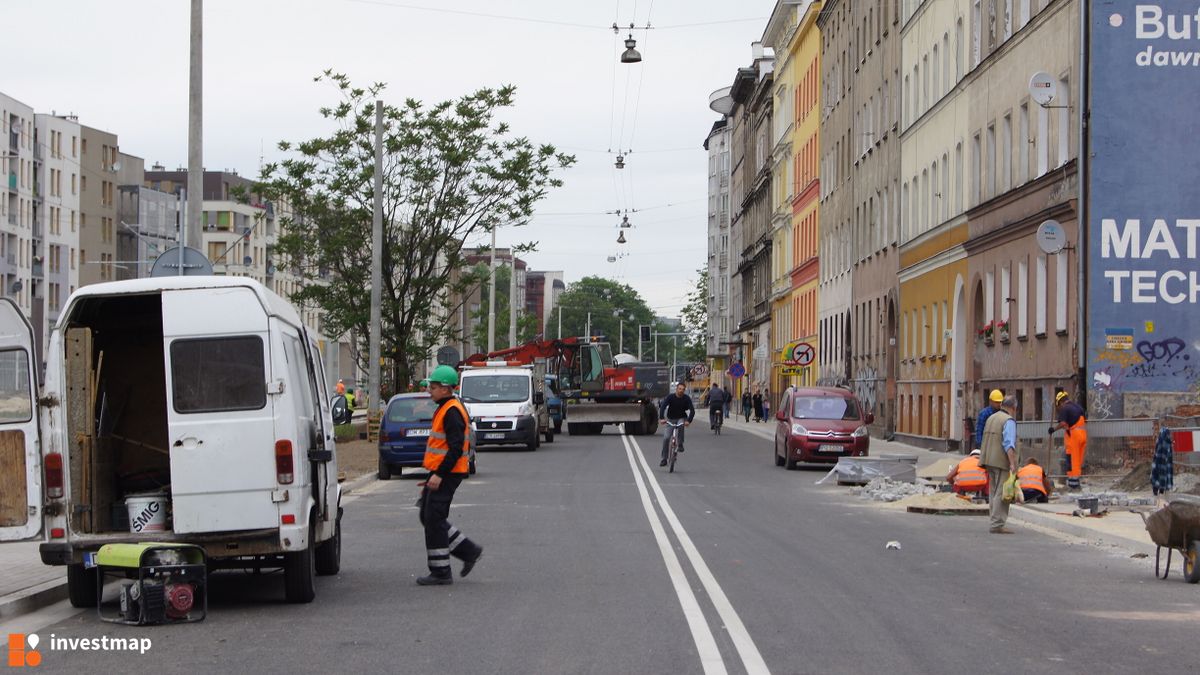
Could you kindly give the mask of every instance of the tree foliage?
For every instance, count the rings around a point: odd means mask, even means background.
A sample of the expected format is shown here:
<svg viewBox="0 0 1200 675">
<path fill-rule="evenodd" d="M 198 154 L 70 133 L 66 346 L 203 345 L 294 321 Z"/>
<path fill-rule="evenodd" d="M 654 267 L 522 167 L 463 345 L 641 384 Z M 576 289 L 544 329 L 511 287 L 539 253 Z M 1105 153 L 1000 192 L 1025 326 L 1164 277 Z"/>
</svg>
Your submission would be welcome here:
<svg viewBox="0 0 1200 675">
<path fill-rule="evenodd" d="M 638 344 L 638 325 L 654 325 L 654 314 L 635 289 L 627 285 L 596 276 L 589 276 L 570 284 L 560 297 L 559 304 L 562 308 L 562 337 L 587 335 L 588 314 L 591 313 L 591 334 L 607 336 L 615 354 L 622 345 L 622 318 L 623 322 L 623 346 L 625 351 L 636 355 Z M 557 337 L 557 316 L 549 317 L 549 333 Z"/>
<path fill-rule="evenodd" d="M 707 356 L 707 336 L 709 332 L 708 298 L 709 294 L 709 279 L 707 267 L 697 270 L 698 278 L 694 288 L 687 296 L 687 302 L 682 311 L 682 329 L 690 334 L 686 343 L 686 348 L 680 351 L 680 360 L 703 362 Z"/>
<path fill-rule="evenodd" d="M 391 381 L 402 386 L 413 379 L 416 366 L 440 343 L 457 338 L 444 317 L 456 315 L 464 291 L 480 282 L 464 267 L 463 242 L 498 225 L 522 221 L 531 215 L 536 203 L 561 184 L 556 172 L 573 164 L 575 158 L 511 133 L 508 125 L 496 119 L 501 110 L 514 104 L 515 87 L 485 88 L 454 100 L 428 105 L 410 97 L 401 105 L 384 105 L 383 162 L 382 335 L 382 355 L 392 363 Z M 354 86 L 346 75 L 327 71 L 315 81 L 332 83 L 339 100 L 319 112 L 333 127 L 328 135 L 278 146 L 287 158 L 265 165 L 261 177 L 263 194 L 281 205 L 281 230 L 275 254 L 302 279 L 292 301 L 324 310 L 324 330 L 329 336 L 353 335 L 359 365 L 366 363 L 370 312 L 369 294 L 375 164 L 374 103 L 387 85 Z"/>
</svg>

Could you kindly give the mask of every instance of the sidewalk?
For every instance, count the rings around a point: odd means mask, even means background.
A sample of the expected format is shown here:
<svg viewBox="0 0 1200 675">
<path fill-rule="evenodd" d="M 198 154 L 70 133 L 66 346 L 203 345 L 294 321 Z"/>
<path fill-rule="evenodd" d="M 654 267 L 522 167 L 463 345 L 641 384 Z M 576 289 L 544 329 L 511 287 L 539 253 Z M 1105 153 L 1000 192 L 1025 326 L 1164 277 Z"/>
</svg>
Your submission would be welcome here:
<svg viewBox="0 0 1200 675">
<path fill-rule="evenodd" d="M 39 551 L 41 540 L 0 543 L 0 601 L 0 622 L 17 616 L 37 610 L 67 598 L 66 566 L 48 566 L 42 563 Z M 344 497 L 376 480 L 373 472 L 342 484 Z"/>
<path fill-rule="evenodd" d="M 1075 537 L 1096 545 L 1118 546 L 1139 553 L 1154 554 L 1155 546 L 1148 536 L 1140 515 L 1130 509 L 1150 512 L 1154 507 L 1106 507 L 1110 510 L 1102 517 L 1079 517 L 1072 514 L 1079 509 L 1074 498 L 1080 494 L 1056 493 L 1057 499 L 1046 504 L 1015 505 L 1010 512 L 1010 521 L 1050 529 L 1065 535 Z M 961 460 L 961 455 L 925 449 L 898 442 L 871 437 L 870 455 L 878 457 L 890 454 L 903 454 L 917 457 L 918 474 L 943 478 L 951 466 Z M 767 440 L 774 440 L 775 421 L 757 423 L 752 420 L 748 423 L 738 418 L 725 420 L 726 427 L 750 433 Z M 1130 497 L 1150 497 L 1150 493 L 1130 493 Z"/>
</svg>

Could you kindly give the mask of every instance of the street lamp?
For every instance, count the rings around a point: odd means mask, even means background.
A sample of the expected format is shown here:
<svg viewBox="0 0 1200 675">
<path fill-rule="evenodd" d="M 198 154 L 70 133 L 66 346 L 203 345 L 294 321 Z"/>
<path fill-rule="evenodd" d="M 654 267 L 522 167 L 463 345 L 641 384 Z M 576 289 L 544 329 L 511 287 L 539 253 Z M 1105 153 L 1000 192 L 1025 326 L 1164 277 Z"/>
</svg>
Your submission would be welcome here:
<svg viewBox="0 0 1200 675">
<path fill-rule="evenodd" d="M 620 61 L 625 64 L 629 64 L 641 62 L 642 58 L 640 53 L 635 49 L 637 41 L 632 38 L 632 34 L 629 35 L 625 42 L 626 51 L 622 54 Z"/>
</svg>

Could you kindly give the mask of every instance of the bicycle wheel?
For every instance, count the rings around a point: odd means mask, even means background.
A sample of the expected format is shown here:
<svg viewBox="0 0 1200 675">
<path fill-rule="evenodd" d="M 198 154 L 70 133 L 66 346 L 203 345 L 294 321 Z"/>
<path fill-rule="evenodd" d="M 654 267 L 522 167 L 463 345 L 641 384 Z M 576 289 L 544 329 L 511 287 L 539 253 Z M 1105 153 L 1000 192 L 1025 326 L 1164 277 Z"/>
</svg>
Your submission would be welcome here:
<svg viewBox="0 0 1200 675">
<path fill-rule="evenodd" d="M 670 473 L 673 473 L 675 466 L 677 455 L 678 431 L 673 432 L 669 448 L 668 461 L 668 469 Z"/>
</svg>

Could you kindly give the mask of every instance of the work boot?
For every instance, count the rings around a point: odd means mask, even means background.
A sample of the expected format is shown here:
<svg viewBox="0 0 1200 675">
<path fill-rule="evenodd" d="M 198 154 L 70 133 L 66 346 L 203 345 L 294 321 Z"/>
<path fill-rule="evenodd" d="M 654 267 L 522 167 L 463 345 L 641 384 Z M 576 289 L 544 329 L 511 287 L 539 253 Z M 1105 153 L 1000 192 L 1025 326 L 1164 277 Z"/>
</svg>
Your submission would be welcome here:
<svg viewBox="0 0 1200 675">
<path fill-rule="evenodd" d="M 460 577 L 466 577 L 472 570 L 475 565 L 482 556 L 482 548 L 480 545 L 479 551 L 473 559 L 465 560 L 460 573 Z"/>
<path fill-rule="evenodd" d="M 452 577 L 447 571 L 447 574 L 443 575 L 432 573 L 422 577 L 417 578 L 416 583 L 423 586 L 440 585 L 449 585 L 453 583 Z"/>
</svg>

